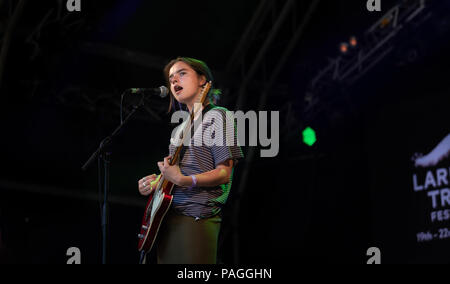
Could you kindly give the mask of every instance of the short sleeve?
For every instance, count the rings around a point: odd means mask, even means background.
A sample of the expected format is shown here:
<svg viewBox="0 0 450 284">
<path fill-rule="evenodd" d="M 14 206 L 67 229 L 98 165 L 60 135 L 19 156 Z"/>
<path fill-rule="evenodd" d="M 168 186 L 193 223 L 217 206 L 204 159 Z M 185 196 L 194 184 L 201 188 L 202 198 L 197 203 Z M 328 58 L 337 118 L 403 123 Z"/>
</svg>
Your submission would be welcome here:
<svg viewBox="0 0 450 284">
<path fill-rule="evenodd" d="M 209 147 L 213 158 L 215 167 L 227 160 L 232 159 L 236 165 L 237 161 L 243 158 L 243 153 L 241 148 L 237 142 L 237 138 L 236 123 L 234 117 L 233 112 L 228 111 L 224 108 L 215 108 L 206 113 L 204 118 L 205 122 L 204 123 L 205 130 L 203 137 L 205 146 Z"/>
</svg>

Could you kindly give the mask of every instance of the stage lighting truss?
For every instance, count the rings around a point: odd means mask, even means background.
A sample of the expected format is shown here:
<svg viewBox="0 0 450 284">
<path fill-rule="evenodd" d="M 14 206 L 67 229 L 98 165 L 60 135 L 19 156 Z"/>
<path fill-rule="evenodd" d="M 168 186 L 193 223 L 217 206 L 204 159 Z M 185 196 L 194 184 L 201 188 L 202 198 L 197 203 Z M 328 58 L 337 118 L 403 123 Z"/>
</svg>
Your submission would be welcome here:
<svg viewBox="0 0 450 284">
<path fill-rule="evenodd" d="M 340 54 L 336 59 L 330 59 L 328 66 L 321 70 L 311 82 L 308 92 L 309 96 L 305 97 L 305 101 L 306 105 L 305 112 L 309 112 L 319 100 L 318 95 L 328 87 L 341 82 L 345 82 L 350 85 L 354 83 L 380 62 L 384 58 L 394 50 L 395 46 L 394 40 L 400 31 L 411 25 L 418 26 L 431 17 L 431 11 L 427 11 L 427 4 L 431 0 L 411 0 L 407 1 L 401 1 L 386 13 L 365 32 L 363 39 L 357 41 L 356 37 L 350 38 L 349 46 L 355 46 L 354 50 L 349 49 L 345 54 Z"/>
<path fill-rule="evenodd" d="M 297 1 L 293 0 L 281 1 L 264 0 L 260 1 L 246 30 L 243 34 L 227 65 L 227 74 L 241 74 L 242 79 L 235 94 L 236 105 L 235 109 L 244 109 L 246 105 L 250 93 L 261 93 L 258 97 L 259 104 L 258 109 L 264 107 L 269 93 L 286 63 L 289 57 L 303 34 L 305 29 L 318 5 L 321 0 L 307 1 Z"/>
</svg>

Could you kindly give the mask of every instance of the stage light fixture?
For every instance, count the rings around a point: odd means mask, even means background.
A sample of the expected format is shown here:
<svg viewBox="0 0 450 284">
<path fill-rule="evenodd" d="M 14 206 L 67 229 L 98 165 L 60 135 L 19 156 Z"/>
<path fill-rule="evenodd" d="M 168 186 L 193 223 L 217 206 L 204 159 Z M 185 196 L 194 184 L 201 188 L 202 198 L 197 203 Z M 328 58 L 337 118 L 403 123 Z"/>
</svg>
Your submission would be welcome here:
<svg viewBox="0 0 450 284">
<path fill-rule="evenodd" d="M 342 54 L 346 54 L 348 51 L 348 43 L 343 42 L 343 43 L 340 44 L 340 50 Z"/>
<path fill-rule="evenodd" d="M 355 47 L 357 46 L 358 42 L 356 37 L 354 36 L 353 35 L 350 39 L 349 44 L 350 42 L 350 46 Z"/>
<path fill-rule="evenodd" d="M 384 17 L 380 23 L 380 28 L 384 28 L 390 24 L 393 18 L 393 16 L 392 15 L 388 15 L 390 16 L 386 16 L 385 19 Z"/>
</svg>

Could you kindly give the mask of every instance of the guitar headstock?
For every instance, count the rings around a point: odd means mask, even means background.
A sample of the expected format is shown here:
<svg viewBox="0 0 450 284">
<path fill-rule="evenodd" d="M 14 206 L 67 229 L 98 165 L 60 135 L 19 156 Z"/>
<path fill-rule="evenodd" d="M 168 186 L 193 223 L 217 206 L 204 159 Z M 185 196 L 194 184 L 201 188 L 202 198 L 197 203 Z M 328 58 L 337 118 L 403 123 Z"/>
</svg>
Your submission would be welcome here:
<svg viewBox="0 0 450 284">
<path fill-rule="evenodd" d="M 212 81 L 208 81 L 203 87 L 203 89 L 201 93 L 200 100 L 201 103 L 203 104 L 206 98 L 207 94 L 208 94 L 212 84 Z"/>
<path fill-rule="evenodd" d="M 209 81 L 203 86 L 203 88 L 200 94 L 199 102 L 194 104 L 194 108 L 192 113 L 190 114 L 193 115 L 201 110 L 201 109 L 206 99 L 208 93 L 211 87 L 212 83 L 213 82 Z"/>
</svg>

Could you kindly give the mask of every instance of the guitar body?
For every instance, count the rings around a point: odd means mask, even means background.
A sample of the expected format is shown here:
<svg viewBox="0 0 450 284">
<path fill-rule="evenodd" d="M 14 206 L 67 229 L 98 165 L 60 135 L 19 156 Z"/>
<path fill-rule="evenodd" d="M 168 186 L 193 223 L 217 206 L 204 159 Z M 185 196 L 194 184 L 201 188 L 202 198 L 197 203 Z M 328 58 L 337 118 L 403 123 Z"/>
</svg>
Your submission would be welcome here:
<svg viewBox="0 0 450 284">
<path fill-rule="evenodd" d="M 171 192 L 175 184 L 168 182 L 159 191 L 155 191 L 151 194 L 147 203 L 144 215 L 142 220 L 142 224 L 139 236 L 138 250 L 147 253 L 151 250 L 154 244 L 161 224 L 172 203 L 173 196 Z"/>
</svg>

